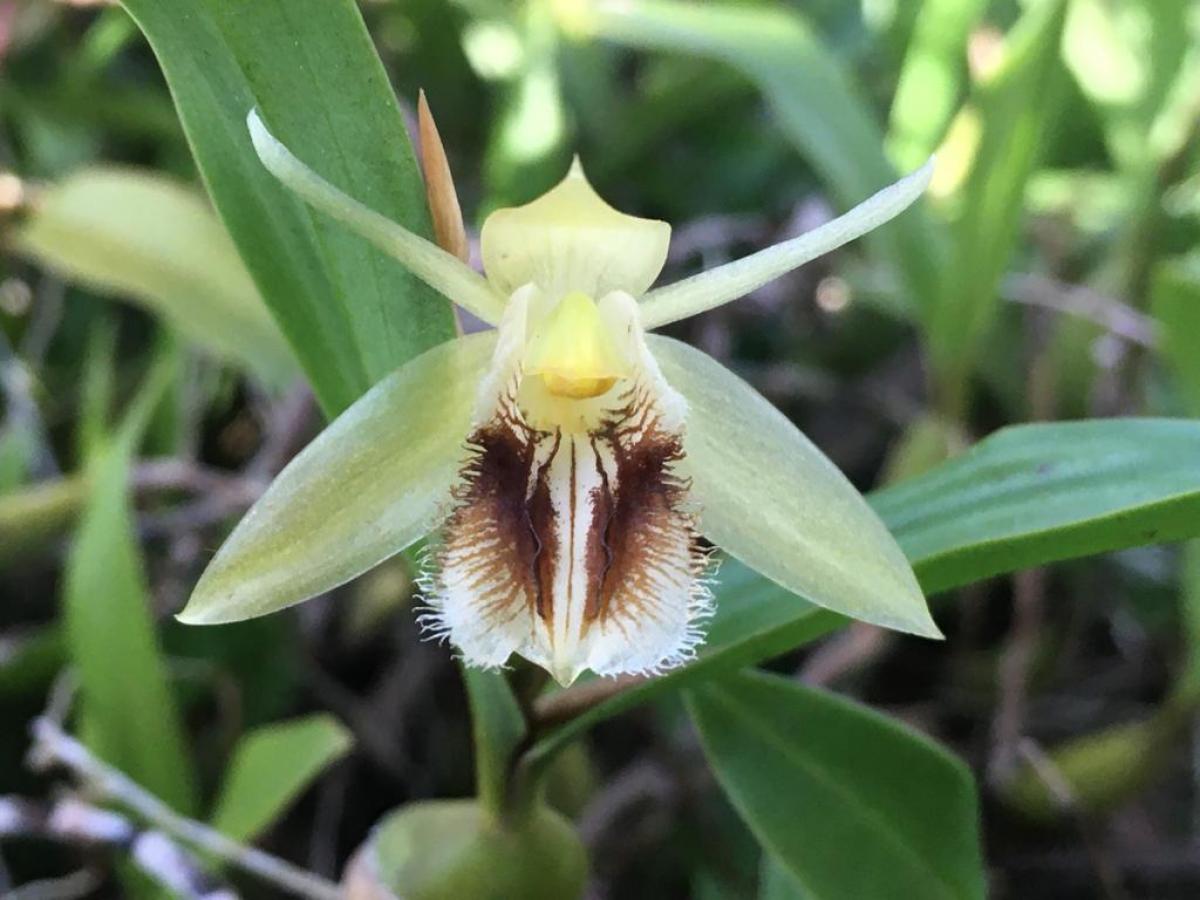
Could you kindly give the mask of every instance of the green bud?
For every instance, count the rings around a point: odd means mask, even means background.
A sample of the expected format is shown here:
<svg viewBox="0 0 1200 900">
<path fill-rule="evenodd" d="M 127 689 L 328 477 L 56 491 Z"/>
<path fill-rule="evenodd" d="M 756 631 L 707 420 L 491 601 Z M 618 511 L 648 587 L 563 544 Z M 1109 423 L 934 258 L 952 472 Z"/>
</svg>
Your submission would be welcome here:
<svg viewBox="0 0 1200 900">
<path fill-rule="evenodd" d="M 587 868 L 586 853 L 570 823 L 553 810 L 539 806 L 515 824 L 501 824 L 471 800 L 425 802 L 408 806 L 382 820 L 348 869 L 345 886 L 347 900 L 389 900 L 394 897 L 417 900 L 571 900 L 582 895 Z"/>
<path fill-rule="evenodd" d="M 1122 724 L 1068 741 L 1049 752 L 1047 761 L 1052 769 L 1052 777 L 1062 780 L 1061 790 L 1069 791 L 1069 796 L 1058 796 L 1052 786 L 1028 762 L 1020 768 L 1012 781 L 1000 793 L 1010 809 L 1030 819 L 1045 822 L 1060 818 L 1070 809 L 1093 814 L 1110 810 L 1139 792 L 1161 771 L 1165 754 L 1170 752 L 1174 737 L 1172 724 L 1159 715 L 1146 720 Z"/>
</svg>

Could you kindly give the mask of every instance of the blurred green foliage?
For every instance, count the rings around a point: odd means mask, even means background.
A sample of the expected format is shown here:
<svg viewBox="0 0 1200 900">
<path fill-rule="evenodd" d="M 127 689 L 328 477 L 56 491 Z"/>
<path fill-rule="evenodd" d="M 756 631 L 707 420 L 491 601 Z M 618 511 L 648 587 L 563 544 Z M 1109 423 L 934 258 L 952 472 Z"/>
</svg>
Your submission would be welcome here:
<svg viewBox="0 0 1200 900">
<path fill-rule="evenodd" d="M 651 712 L 595 730 L 596 761 L 572 767 L 602 810 L 619 763 L 643 751 L 682 758 L 670 692 L 684 687 L 712 769 L 733 800 L 679 801 L 648 862 L 594 837 L 593 873 L 624 896 L 755 896 L 769 898 L 830 896 L 856 875 L 867 898 L 904 876 L 916 896 L 981 896 L 975 796 L 962 764 L 874 712 L 741 668 L 783 656 L 845 624 L 728 561 L 709 641 L 695 664 L 603 700 L 569 722 L 527 735 L 522 716 L 531 701 L 495 674 L 469 673 L 467 704 L 445 650 L 417 644 L 407 608 L 411 579 L 400 579 L 391 613 L 360 634 L 330 609 L 199 632 L 170 620 L 243 505 L 227 483 L 260 484 L 278 468 L 256 452 L 293 428 L 283 459 L 313 432 L 287 418 L 288 384 L 299 370 L 330 417 L 403 362 L 455 333 L 451 309 L 382 255 L 293 199 L 256 163 L 242 122 L 252 105 L 291 148 L 333 182 L 418 231 L 428 230 L 421 180 L 404 125 L 419 86 L 429 93 L 471 228 L 495 207 L 532 200 L 579 154 L 601 193 L 621 208 L 674 223 L 673 278 L 760 246 L 854 204 L 936 150 L 939 170 L 927 200 L 869 239 L 729 310 L 672 331 L 727 360 L 806 429 L 864 489 L 889 479 L 871 498 L 930 591 L 947 592 L 990 576 L 1102 552 L 1193 537 L 1200 528 L 1200 23 L 1187 0 L 931 0 L 899 2 L 371 0 L 127 0 L 125 7 L 0 0 L 0 757 L 0 795 L 40 789 L 19 765 L 28 723 L 65 667 L 80 683 L 75 727 L 95 751 L 176 807 L 247 839 L 258 836 L 292 859 L 332 828 L 325 854 L 341 864 L 381 815 L 408 800 L 468 792 L 469 707 L 484 820 L 504 810 L 514 748 L 535 773 L 597 724 L 652 699 Z M 1065 801 L 1032 762 L 991 791 L 982 822 L 997 896 L 1069 896 L 1067 877 L 1013 892 L 1003 875 L 1039 837 L 1009 816 L 1101 815 L 1135 802 L 1180 844 L 1195 840 L 1184 809 L 1153 797 L 1155 782 L 1188 783 L 1182 750 L 1200 698 L 1200 567 L 1195 543 L 1178 552 L 1132 551 L 1053 568 L 1039 632 L 1044 659 L 1026 673 L 1027 731 L 1074 794 Z M 1005 581 L 972 584 L 972 602 L 946 614 L 951 652 L 911 645 L 868 659 L 847 685 L 869 702 L 908 703 L 980 773 L 1005 685 L 999 660 L 1022 639 Z M 143 489 L 138 465 L 167 456 L 215 478 Z M 12 855 L 17 879 L 61 873 L 72 858 L 37 849 Z M 832 855 L 803 837 L 814 804 L 828 806 L 817 836 L 844 836 Z M 1131 896 L 1200 890 L 1195 873 Z M 897 839 L 865 840 L 857 816 L 897 829 Z M 929 872 L 903 868 L 916 834 Z M 1110 421 L 1023 426 L 1031 419 L 1103 418 Z M 730 864 L 695 835 L 710 826 Z"/>
</svg>

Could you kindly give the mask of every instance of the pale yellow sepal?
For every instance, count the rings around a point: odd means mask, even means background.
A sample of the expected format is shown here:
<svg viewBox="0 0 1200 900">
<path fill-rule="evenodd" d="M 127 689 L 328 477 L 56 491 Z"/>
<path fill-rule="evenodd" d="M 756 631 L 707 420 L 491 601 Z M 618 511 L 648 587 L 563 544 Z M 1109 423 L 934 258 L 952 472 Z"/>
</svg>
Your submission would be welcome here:
<svg viewBox="0 0 1200 900">
<path fill-rule="evenodd" d="M 464 458 L 463 437 L 468 433 L 479 384 L 496 347 L 497 333 L 492 331 L 441 344 L 403 365 L 348 408 L 285 468 L 234 530 L 204 572 L 179 620 L 193 625 L 238 621 L 273 612 L 339 586 L 428 535 L 445 515 L 451 489 Z"/>
<path fill-rule="evenodd" d="M 536 284 L 548 298 L 558 298 L 574 290 L 596 298 L 613 291 L 623 291 L 636 297 L 648 290 L 665 264 L 671 229 L 665 222 L 626 215 L 611 207 L 592 189 L 577 159 L 566 177 L 552 190 L 525 206 L 498 210 L 485 221 L 481 236 L 484 267 L 489 281 L 506 296 L 527 283 Z"/>
<path fill-rule="evenodd" d="M 566 295 L 547 316 L 532 340 L 527 357 L 526 374 L 540 376 L 553 395 L 573 398 L 590 398 L 602 394 L 628 373 L 628 365 L 621 359 L 595 302 L 585 294 L 575 291 Z"/>
<path fill-rule="evenodd" d="M 692 496 L 700 511 L 701 532 L 711 541 L 758 572 L 817 605 L 869 623 L 927 637 L 940 637 L 908 560 L 880 519 L 844 475 L 780 412 L 742 380 L 706 354 L 676 340 L 651 334 L 646 341 L 669 384 L 683 395 L 689 409 L 680 472 L 692 480 Z"/>
</svg>

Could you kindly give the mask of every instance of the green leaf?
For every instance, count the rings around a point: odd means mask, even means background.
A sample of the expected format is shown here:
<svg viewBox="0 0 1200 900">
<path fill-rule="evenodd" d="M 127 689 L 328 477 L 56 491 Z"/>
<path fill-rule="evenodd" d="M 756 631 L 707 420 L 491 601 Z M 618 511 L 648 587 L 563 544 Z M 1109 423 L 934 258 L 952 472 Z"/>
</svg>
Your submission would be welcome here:
<svg viewBox="0 0 1200 900">
<path fill-rule="evenodd" d="M 1195 43 L 1188 21 L 1192 5 L 1188 0 L 1160 0 L 1151 4 L 1111 4 L 1098 0 L 1074 0 L 1069 9 L 1063 41 L 1063 58 L 1085 96 L 1096 108 L 1104 126 L 1108 149 L 1117 165 L 1136 174 L 1143 174 L 1146 166 L 1155 164 L 1163 145 L 1152 130 L 1189 48 Z"/>
<path fill-rule="evenodd" d="M 417 233 L 430 234 L 422 184 L 397 105 L 353 0 L 125 0 L 125 5 L 149 39 L 162 66 L 207 187 L 261 293 L 301 361 L 326 412 L 336 414 L 396 366 L 453 334 L 452 308 L 356 235 L 306 208 L 273 180 L 254 154 L 244 119 L 255 106 L 274 133 L 306 162 L 340 188 Z"/>
<path fill-rule="evenodd" d="M 883 137 L 865 99 L 837 60 L 802 18 L 790 11 L 715 4 L 690 4 L 668 0 L 643 0 L 637 3 L 580 5 L 576 16 L 564 15 L 564 26 L 578 33 L 591 34 L 638 48 L 676 51 L 714 58 L 730 64 L 754 81 L 771 106 L 781 128 L 829 186 L 838 203 L 849 208 L 897 179 L 883 152 Z M 914 309 L 934 292 L 937 233 L 919 206 L 865 239 L 871 248 L 895 270 L 900 281 L 904 300 Z"/>
<path fill-rule="evenodd" d="M 1005 429 L 977 445 L 972 451 L 911 481 L 870 495 L 869 499 L 907 555 L 925 592 L 932 594 L 990 576 L 1056 561 L 1137 545 L 1180 539 L 1200 534 L 1200 422 L 1162 419 L 1118 419 L 1089 422 L 1028 425 Z M 529 753 L 538 765 L 595 723 L 681 686 L 769 659 L 827 633 L 845 620 L 794 595 L 734 561 L 724 561 L 718 574 L 717 611 L 695 662 L 632 686 L 548 734 Z"/>
<path fill-rule="evenodd" d="M 1170 367 L 1185 408 L 1190 415 L 1200 416 L 1200 257 L 1165 261 L 1156 268 L 1151 285 L 1152 312 L 1161 324 L 1161 353 Z"/>
<path fill-rule="evenodd" d="M 464 457 L 464 444 L 480 379 L 496 343 L 495 331 L 442 344 L 398 369 L 347 410 L 288 465 L 238 525 L 206 569 L 180 619 L 196 625 L 235 621 L 272 612 L 337 587 L 419 540 L 434 528 L 450 499 L 450 489 Z"/>
<path fill-rule="evenodd" d="M 261 727 L 244 735 L 235 750 L 211 818 L 212 827 L 239 842 L 252 842 L 280 816 L 325 769 L 349 752 L 353 742 L 349 733 L 332 715 L 318 714 L 301 719 Z"/>
<path fill-rule="evenodd" d="M 790 872 L 781 865 L 771 854 L 764 852 L 760 863 L 758 900 L 806 900 L 807 896 Z"/>
<path fill-rule="evenodd" d="M 933 152 L 942 138 L 957 106 L 965 78 L 967 43 L 970 33 L 987 6 L 984 0 L 924 0 L 917 15 L 913 34 L 907 48 L 890 113 L 888 140 L 888 153 L 896 165 L 906 169 L 921 165 Z"/>
<path fill-rule="evenodd" d="M 928 321 L 927 338 L 936 382 L 947 414 L 958 420 L 964 403 L 968 374 L 999 308 L 998 287 L 1020 236 L 1026 184 L 1034 171 L 1063 97 L 1063 75 L 1059 51 L 1066 9 L 1065 0 L 1046 0 L 1028 10 L 1007 37 L 1005 58 L 997 71 L 978 87 L 973 103 L 980 127 L 979 145 L 963 193 L 963 213 L 953 227 L 953 251 Z"/>
<path fill-rule="evenodd" d="M 745 672 L 688 692 L 686 702 L 717 780 L 754 834 L 811 898 L 875 897 L 982 898 L 985 894 L 975 787 L 968 767 L 932 741 L 863 706 L 773 675 Z"/>
<path fill-rule="evenodd" d="M 916 479 L 874 494 L 871 501 L 908 555 L 925 590 L 931 593 L 1038 564 L 1132 546 L 1177 540 L 1200 534 L 1200 422 L 1168 419 L 1115 419 L 1006 427 L 960 457 Z"/>
<path fill-rule="evenodd" d="M 93 750 L 178 811 L 190 815 L 196 803 L 186 740 L 156 637 L 150 597 L 128 503 L 129 458 L 125 448 L 115 444 L 97 453 L 87 465 L 91 491 L 66 566 L 63 612 L 70 655 L 77 669 L 85 722 Z"/>
<path fill-rule="evenodd" d="M 182 185 L 154 173 L 114 169 L 84 170 L 42 191 L 32 213 L 16 233 L 16 247 L 45 266 L 99 290 L 134 299 L 162 317 L 199 346 L 250 369 L 268 384 L 281 385 L 291 378 L 296 368 L 290 349 L 269 314 L 223 228 L 203 199 Z"/>
</svg>

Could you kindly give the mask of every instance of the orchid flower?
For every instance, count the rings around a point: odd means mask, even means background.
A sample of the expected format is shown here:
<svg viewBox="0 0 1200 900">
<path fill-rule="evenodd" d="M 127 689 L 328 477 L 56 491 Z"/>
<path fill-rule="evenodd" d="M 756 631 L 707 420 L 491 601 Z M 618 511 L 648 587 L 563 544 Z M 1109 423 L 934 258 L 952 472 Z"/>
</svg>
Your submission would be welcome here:
<svg viewBox="0 0 1200 900">
<path fill-rule="evenodd" d="M 657 672 L 694 656 L 713 606 L 707 539 L 783 587 L 840 613 L 918 635 L 939 635 L 904 554 L 855 488 L 789 421 L 745 383 L 707 355 L 650 330 L 729 302 L 892 219 L 917 199 L 930 181 L 933 161 L 818 229 L 678 283 L 651 289 L 667 259 L 670 226 L 614 210 L 593 191 L 577 159 L 559 185 L 527 205 L 493 212 L 481 229 L 484 279 L 459 258 L 346 196 L 296 159 L 251 112 L 248 125 L 263 165 L 304 200 L 374 242 L 438 292 L 495 327 L 433 348 L 387 377 L 338 418 L 285 469 L 217 553 L 180 618 L 193 623 L 231 622 L 291 605 L 343 583 L 431 533 L 422 620 L 430 633 L 447 638 L 468 665 L 500 668 L 514 653 L 544 668 L 565 686 L 587 669 L 602 675 Z"/>
</svg>

